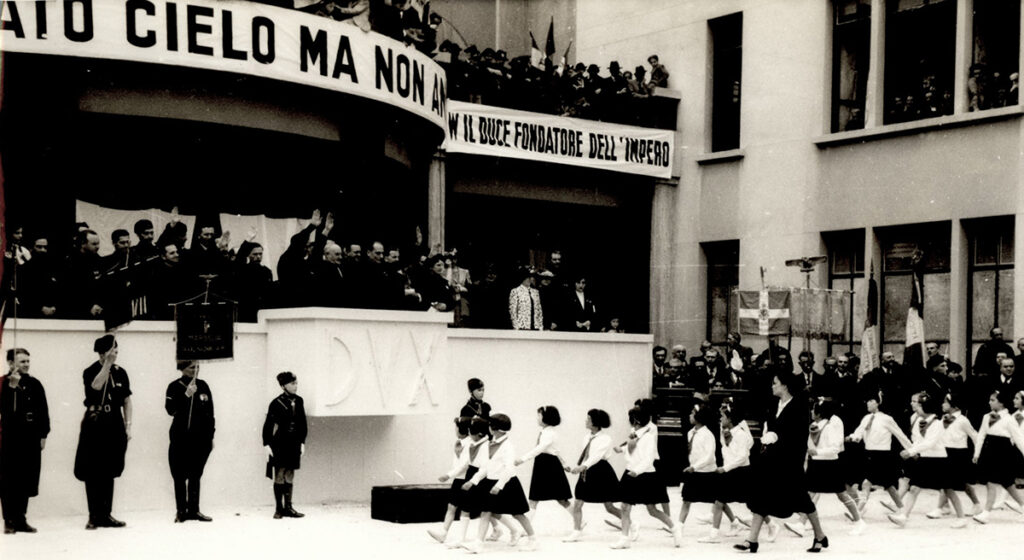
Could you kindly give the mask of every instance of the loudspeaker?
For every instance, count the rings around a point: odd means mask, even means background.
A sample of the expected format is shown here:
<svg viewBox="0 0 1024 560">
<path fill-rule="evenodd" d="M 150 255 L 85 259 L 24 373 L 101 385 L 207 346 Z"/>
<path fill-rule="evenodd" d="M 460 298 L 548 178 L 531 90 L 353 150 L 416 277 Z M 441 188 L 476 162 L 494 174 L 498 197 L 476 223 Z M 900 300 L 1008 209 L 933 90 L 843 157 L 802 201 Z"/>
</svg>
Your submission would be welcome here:
<svg viewBox="0 0 1024 560">
<path fill-rule="evenodd" d="M 423 485 L 380 486 L 371 488 L 371 518 L 398 523 L 422 523 L 443 521 L 447 509 L 450 484 L 429 484 Z"/>
</svg>

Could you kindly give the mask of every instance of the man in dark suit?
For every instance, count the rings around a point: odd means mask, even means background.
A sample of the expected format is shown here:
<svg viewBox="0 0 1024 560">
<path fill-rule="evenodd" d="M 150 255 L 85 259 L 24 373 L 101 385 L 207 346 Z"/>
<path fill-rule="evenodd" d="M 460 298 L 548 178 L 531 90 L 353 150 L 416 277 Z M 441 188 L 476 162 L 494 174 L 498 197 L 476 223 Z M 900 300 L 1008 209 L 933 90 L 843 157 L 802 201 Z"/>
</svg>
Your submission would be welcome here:
<svg viewBox="0 0 1024 560">
<path fill-rule="evenodd" d="M 1024 379 L 1019 375 L 1015 374 L 1015 361 L 1011 358 L 1003 358 L 1000 363 L 1000 371 L 998 376 L 995 380 L 995 385 L 996 389 L 1003 393 L 1012 395 L 1019 391 L 1024 390 Z"/>
<path fill-rule="evenodd" d="M 909 411 L 910 385 L 904 377 L 903 367 L 896 361 L 893 352 L 883 352 L 880 366 L 872 370 L 865 375 L 860 384 L 863 394 L 881 394 L 882 400 L 878 409 L 893 417 L 902 428 L 906 430 L 909 419 Z"/>
<path fill-rule="evenodd" d="M 741 337 L 740 333 L 734 331 L 727 334 L 727 352 L 726 361 L 733 371 L 739 375 L 750 369 L 753 356 L 753 350 L 749 347 L 741 345 Z"/>
<path fill-rule="evenodd" d="M 1005 353 L 1007 357 L 1013 357 L 1014 353 L 1011 347 L 1003 340 L 1001 327 L 995 326 L 990 331 L 990 339 L 981 345 L 978 349 L 972 371 L 994 374 L 998 372 L 1000 367 L 996 360 L 996 355 L 1000 352 Z"/>
<path fill-rule="evenodd" d="M 573 330 L 585 332 L 596 331 L 598 328 L 596 317 L 597 313 L 596 308 L 592 300 L 586 295 L 585 290 L 587 281 L 584 276 L 580 276 L 574 279 L 574 283 L 575 289 L 569 297 L 567 306 L 567 313 L 568 317 L 567 326 L 569 330 Z"/>
</svg>

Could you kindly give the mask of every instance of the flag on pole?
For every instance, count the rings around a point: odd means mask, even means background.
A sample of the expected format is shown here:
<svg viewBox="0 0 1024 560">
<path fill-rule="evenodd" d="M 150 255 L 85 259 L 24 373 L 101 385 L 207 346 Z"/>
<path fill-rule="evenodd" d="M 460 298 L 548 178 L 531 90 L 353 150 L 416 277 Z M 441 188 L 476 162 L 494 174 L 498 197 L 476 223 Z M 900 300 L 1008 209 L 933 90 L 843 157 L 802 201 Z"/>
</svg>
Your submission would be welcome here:
<svg viewBox="0 0 1024 560">
<path fill-rule="evenodd" d="M 553 57 L 556 51 L 554 36 L 553 15 L 550 21 L 549 28 L 546 41 L 545 52 L 547 59 Z"/>
<path fill-rule="evenodd" d="M 531 43 L 530 64 L 536 68 L 541 69 L 543 68 L 543 62 L 544 56 L 539 47 L 531 31 L 530 30 Z"/>
<path fill-rule="evenodd" d="M 925 366 L 925 354 L 924 350 L 925 338 L 923 316 L 923 275 L 920 266 L 915 262 L 912 274 L 912 294 L 907 316 L 904 359 L 904 366 L 911 367 L 914 371 L 923 370 Z"/>
<path fill-rule="evenodd" d="M 861 358 L 860 373 L 864 374 L 880 367 L 878 339 L 878 287 L 873 275 L 873 263 L 872 265 L 868 288 L 867 298 L 866 317 L 861 342 Z"/>
<path fill-rule="evenodd" d="M 739 304 L 738 309 L 739 329 L 742 334 L 754 334 L 763 336 L 788 334 L 791 328 L 790 311 L 790 292 L 786 290 L 770 290 L 765 289 L 758 291 L 738 291 Z"/>
<path fill-rule="evenodd" d="M 6 217 L 4 183 L 4 176 L 2 162 L 0 160 L 0 250 L 6 251 L 7 246 Z M 7 292 L 7 282 L 5 281 L 0 286 L 0 342 L 2 342 L 3 329 L 7 314 L 6 305 L 9 295 Z M 0 279 L 7 280 L 4 276 L 4 259 L 0 259 Z M 11 262 L 16 263 L 16 256 Z M 2 85 L 2 78 L 0 78 L 0 85 Z"/>
</svg>

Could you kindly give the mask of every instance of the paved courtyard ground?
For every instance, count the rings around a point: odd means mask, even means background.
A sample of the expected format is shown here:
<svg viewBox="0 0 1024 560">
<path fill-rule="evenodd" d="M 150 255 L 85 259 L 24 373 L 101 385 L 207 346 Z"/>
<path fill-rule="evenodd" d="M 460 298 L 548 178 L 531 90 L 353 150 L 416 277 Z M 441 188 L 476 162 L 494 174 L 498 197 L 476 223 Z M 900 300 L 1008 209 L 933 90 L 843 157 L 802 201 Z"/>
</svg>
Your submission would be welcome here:
<svg viewBox="0 0 1024 560">
<path fill-rule="evenodd" d="M 144 559 L 148 560 L 257 559 L 303 560 L 372 558 L 418 560 L 463 558 L 469 555 L 464 550 L 450 550 L 432 540 L 425 531 L 438 524 L 394 524 L 370 519 L 369 504 L 297 504 L 307 516 L 303 519 L 273 520 L 271 508 L 211 509 L 205 512 L 215 518 L 213 523 L 172 524 L 173 512 L 152 511 L 114 512 L 129 525 L 122 529 L 84 530 L 85 517 L 30 517 L 39 534 L 0 535 L 0 557 L 7 559 Z M 833 497 L 825 497 L 820 507 L 831 544 L 823 558 L 924 559 L 1024 558 L 1020 545 L 1024 539 L 1024 517 L 1008 511 L 997 511 L 988 525 L 971 524 L 967 529 L 950 529 L 950 519 L 928 520 L 923 513 L 935 504 L 935 495 L 924 493 L 911 523 L 901 530 L 887 521 L 875 496 L 867 511 L 868 530 L 861 536 L 849 536 L 850 524 L 842 516 L 841 507 Z M 697 519 L 709 517 L 710 507 L 695 504 L 685 530 L 683 548 L 673 549 L 671 539 L 646 512 L 640 512 L 641 538 L 628 550 L 610 550 L 618 534 L 602 521 L 607 517 L 601 506 L 589 506 L 584 510 L 588 523 L 582 543 L 561 543 L 569 527 L 569 516 L 556 504 L 542 504 L 535 518 L 540 544 L 537 552 L 522 552 L 503 543 L 489 543 L 481 556 L 494 559 L 531 557 L 537 560 L 561 560 L 570 558 L 655 560 L 673 558 L 721 559 L 742 557 L 730 547 L 743 537 L 725 538 L 721 544 L 700 544 L 695 541 L 709 529 Z M 774 544 L 763 540 L 758 558 L 803 558 L 812 538 L 798 538 L 784 532 Z M 678 492 L 672 510 L 678 512 Z"/>
</svg>

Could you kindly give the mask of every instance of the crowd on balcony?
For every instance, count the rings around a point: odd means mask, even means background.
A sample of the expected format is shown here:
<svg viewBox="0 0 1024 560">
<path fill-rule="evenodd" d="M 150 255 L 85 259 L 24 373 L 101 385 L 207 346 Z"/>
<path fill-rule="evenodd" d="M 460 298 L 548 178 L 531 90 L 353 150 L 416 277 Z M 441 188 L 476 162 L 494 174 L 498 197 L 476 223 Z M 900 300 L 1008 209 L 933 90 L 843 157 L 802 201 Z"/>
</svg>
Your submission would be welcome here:
<svg viewBox="0 0 1024 560">
<path fill-rule="evenodd" d="M 276 263 L 276 276 L 263 260 L 264 250 L 253 229 L 238 246 L 232 242 L 230 232 L 197 220 L 193 233 L 174 215 L 158 236 L 150 219 L 135 221 L 133 234 L 122 228 L 109 233 L 114 252 L 100 256 L 101 234 L 80 222 L 69 251 L 66 244 L 42 235 L 27 235 L 20 224 L 9 228 L 4 261 L 3 287 L 6 317 L 82 319 L 104 319 L 110 328 L 130 319 L 172 320 L 175 304 L 206 294 L 236 302 L 239 321 L 254 322 L 260 309 L 279 307 L 331 307 L 452 312 L 455 326 L 504 329 L 624 332 L 619 320 L 587 291 L 587 276 L 564 271 L 558 250 L 548 256 L 548 269 L 531 268 L 524 263 L 486 262 L 474 273 L 460 265 L 458 249 L 424 248 L 421 241 L 401 248 L 370 239 L 365 243 L 337 239 L 333 215 L 317 210 L 304 228 L 294 235 Z"/>
<path fill-rule="evenodd" d="M 475 45 L 461 45 L 451 40 L 438 40 L 441 25 L 450 24 L 426 2 L 418 10 L 410 0 L 259 0 L 267 3 L 288 7 L 338 20 L 346 20 L 365 30 L 372 30 L 403 42 L 434 58 L 446 69 L 450 99 L 542 113 L 641 126 L 655 126 L 651 97 L 657 89 L 669 87 L 669 73 L 655 53 L 648 57 L 647 66 L 638 65 L 632 70 L 623 67 L 613 59 L 603 68 L 597 64 L 580 62 L 572 65 L 565 62 L 568 51 L 557 61 L 551 29 L 543 54 L 534 42 L 531 53 L 510 58 L 506 51 L 487 47 L 481 50 Z"/>
</svg>

